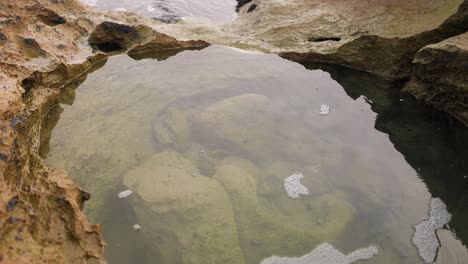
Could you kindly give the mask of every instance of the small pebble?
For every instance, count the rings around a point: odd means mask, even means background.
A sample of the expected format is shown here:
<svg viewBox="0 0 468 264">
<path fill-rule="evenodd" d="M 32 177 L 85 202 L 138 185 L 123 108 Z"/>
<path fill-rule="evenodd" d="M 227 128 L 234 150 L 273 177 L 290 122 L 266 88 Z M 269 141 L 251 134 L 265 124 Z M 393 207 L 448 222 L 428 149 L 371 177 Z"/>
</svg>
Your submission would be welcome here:
<svg viewBox="0 0 468 264">
<path fill-rule="evenodd" d="M 141 226 L 139 224 L 135 224 L 134 226 L 133 224 L 133 229 L 136 231 L 140 231 L 141 230 Z"/>
</svg>

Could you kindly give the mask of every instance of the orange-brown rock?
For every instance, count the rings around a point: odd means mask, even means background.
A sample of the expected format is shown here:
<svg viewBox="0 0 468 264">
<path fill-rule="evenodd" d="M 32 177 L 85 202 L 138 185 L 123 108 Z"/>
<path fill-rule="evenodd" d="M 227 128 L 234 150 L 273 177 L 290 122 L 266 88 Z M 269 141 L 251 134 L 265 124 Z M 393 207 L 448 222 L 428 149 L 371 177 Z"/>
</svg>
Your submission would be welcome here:
<svg viewBox="0 0 468 264">
<path fill-rule="evenodd" d="M 111 14 L 94 11 L 82 5 L 75 0 L 59 1 L 41 0 L 24 0 L 20 1 L 6 0 L 0 2 L 0 263 L 103 263 L 105 244 L 101 235 L 100 227 L 89 223 L 82 211 L 83 203 L 91 196 L 71 181 L 65 172 L 49 168 L 44 163 L 39 154 L 43 142 L 47 140 L 47 135 L 42 132 L 44 116 L 58 103 L 61 89 L 65 87 L 75 87 L 85 80 L 88 73 L 104 65 L 109 54 L 99 45 L 113 40 L 121 46 L 120 51 L 152 41 L 148 49 L 169 47 L 173 49 L 177 44 L 177 40 L 157 33 L 147 26 L 142 26 L 146 20 L 130 13 Z M 180 42 L 180 48 L 190 48 L 189 42 Z M 136 33 L 118 32 L 123 29 Z"/>
</svg>

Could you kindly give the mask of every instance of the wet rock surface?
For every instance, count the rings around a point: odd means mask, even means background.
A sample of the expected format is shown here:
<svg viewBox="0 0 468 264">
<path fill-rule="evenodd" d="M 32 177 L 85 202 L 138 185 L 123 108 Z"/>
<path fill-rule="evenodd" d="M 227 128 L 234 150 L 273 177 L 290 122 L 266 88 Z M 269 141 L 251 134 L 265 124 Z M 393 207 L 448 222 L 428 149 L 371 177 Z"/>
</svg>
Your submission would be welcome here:
<svg viewBox="0 0 468 264">
<path fill-rule="evenodd" d="M 416 1 L 407 2 L 395 1 L 329 1 L 293 0 L 289 1 L 275 0 L 271 1 L 263 0 L 256 0 L 252 1 L 238 1 L 241 6 L 239 17 L 232 25 L 234 32 L 241 35 L 244 43 L 253 44 L 261 42 L 261 46 L 275 52 L 304 52 L 313 51 L 321 53 L 331 53 L 341 46 L 362 36 L 378 36 L 382 38 L 404 38 L 437 28 L 440 24 L 455 12 L 462 1 L 458 0 L 452 1 L 432 1 L 428 2 Z M 320 43 L 310 43 L 309 39 L 331 39 Z M 248 12 L 255 4 L 254 12 Z M 340 42 L 332 40 L 340 37 Z"/>
<path fill-rule="evenodd" d="M 202 49 L 209 46 L 210 44 L 206 42 L 201 40 L 179 41 L 174 38 L 162 33 L 158 33 L 156 32 L 153 40 L 143 45 L 140 45 L 130 50 L 127 54 L 135 60 L 149 58 L 163 60 L 175 55 L 179 52 L 187 49 L 191 50 L 198 49 L 196 50 Z"/>
<path fill-rule="evenodd" d="M 104 255 L 104 244 L 99 226 L 90 224 L 82 212 L 84 201 L 89 200 L 89 195 L 70 180 L 65 172 L 48 168 L 38 154 L 46 154 L 48 150 L 46 143 L 50 137 L 50 130 L 55 124 L 61 112 L 59 108 L 55 108 L 58 102 L 71 102 L 73 98 L 62 97 L 61 89 L 76 87 L 85 79 L 87 74 L 105 64 L 106 56 L 99 52 L 93 52 L 88 42 L 90 32 L 94 32 L 92 42 L 98 46 L 113 40 L 124 50 L 130 46 L 150 41 L 156 34 L 153 30 L 138 24 L 144 24 L 146 20 L 131 14 L 110 15 L 104 12 L 96 12 L 74 1 L 1 1 L 0 9 L 0 110 L 0 263 L 102 263 Z M 55 119 L 43 121 L 50 109 L 57 109 Z"/>
<path fill-rule="evenodd" d="M 212 178 L 204 177 L 199 173 L 193 163 L 175 152 L 168 151 L 156 154 L 149 158 L 136 168 L 128 172 L 124 177 L 124 184 L 133 190 L 144 202 L 135 202 L 134 206 L 138 220 L 145 228 L 145 233 L 148 241 L 159 241 L 151 246 L 155 249 L 153 258 L 157 258 L 161 261 L 168 263 L 174 263 L 179 261 L 183 263 L 217 263 L 221 260 L 227 263 L 243 263 L 244 258 L 239 246 L 237 231 L 229 198 L 222 185 Z M 170 254 L 175 250 L 182 253 L 178 255 Z M 163 223 L 156 220 L 159 219 L 165 221 L 173 221 Z M 191 175 L 195 173 L 197 177 Z"/>
<path fill-rule="evenodd" d="M 146 42 L 145 40 L 152 37 L 153 30 L 146 26 L 139 26 L 133 27 L 128 25 L 111 22 L 106 21 L 98 25 L 93 31 L 90 36 L 88 41 L 92 47 L 105 52 L 121 51 L 129 49 L 132 46 L 139 43 Z"/>
<path fill-rule="evenodd" d="M 414 71 L 410 81 L 406 85 L 403 90 L 413 95 L 418 99 L 449 113 L 467 125 L 468 125 L 468 32 L 458 36 L 450 38 L 439 43 L 427 46 L 418 51 L 413 62 L 414 67 Z"/>
<path fill-rule="evenodd" d="M 288 52 L 279 54 L 283 57 L 297 61 L 305 61 L 329 63 L 339 64 L 360 70 L 366 71 L 390 78 L 407 78 L 411 75 L 413 59 L 418 51 L 425 46 L 468 31 L 468 2 L 463 2 L 456 13 L 452 15 L 438 27 L 407 37 L 396 36 L 391 38 L 386 36 L 369 34 L 363 35 L 340 46 L 334 52 L 326 53 L 315 51 L 311 51 L 307 53 L 300 53 Z"/>
<path fill-rule="evenodd" d="M 41 141 L 47 141 L 48 135 L 40 130 L 47 112 L 60 101 L 60 89 L 70 83 L 76 87 L 86 78 L 86 74 L 105 62 L 106 55 L 93 51 L 89 44 L 104 52 L 124 51 L 130 47 L 137 46 L 131 53 L 136 59 L 153 55 L 152 49 L 166 48 L 179 50 L 183 48 L 200 48 L 207 42 L 176 42 L 170 37 L 159 35 L 147 27 L 140 25 L 148 21 L 127 13 L 112 15 L 94 12 L 74 1 L 10 1 L 0 3 L 0 67 L 0 190 L 0 232 L 2 236 L 0 243 L 0 260 L 6 263 L 102 263 L 104 245 L 98 226 L 90 225 L 82 213 L 83 202 L 89 198 L 89 194 L 77 187 L 63 172 L 47 168 L 39 157 Z M 310 25 L 297 23 L 291 28 L 270 28 L 261 33 L 252 32 L 252 40 L 275 35 L 284 37 L 265 41 L 271 44 L 266 50 L 295 50 L 294 45 L 303 41 L 320 44 L 316 48 L 321 51 L 338 51 L 329 55 L 310 53 L 306 55 L 282 55 L 291 59 L 330 62 L 391 76 L 410 76 L 413 56 L 420 47 L 466 32 L 466 15 L 467 6 L 465 2 L 460 11 L 434 31 L 424 32 L 412 37 L 401 37 L 436 26 L 432 23 L 415 23 L 416 27 L 400 28 L 378 37 L 368 35 L 382 29 L 351 30 L 349 34 L 325 34 L 327 27 L 309 35 Z M 422 72 L 436 70 L 429 61 L 453 60 L 453 71 L 462 75 L 467 66 L 458 62 L 466 60 L 466 38 L 462 36 L 423 49 L 415 58 L 415 72 L 407 90 L 426 101 L 454 114 L 462 119 L 466 118 L 466 86 L 442 78 L 434 81 L 451 90 L 456 90 L 457 94 L 449 99 L 450 93 L 431 91 L 431 87 L 419 85 L 429 78 Z M 316 203 L 334 203 L 337 207 L 342 206 L 343 216 L 333 217 L 343 222 L 330 223 L 329 230 L 339 230 L 352 216 L 352 209 L 341 194 L 333 194 Z M 216 136 L 258 156 L 264 155 L 249 148 L 241 127 L 231 131 L 219 130 L 214 132 Z M 268 5 L 259 1 L 241 8 L 240 13 L 261 17 L 261 10 L 268 10 Z M 208 126 L 217 122 L 218 114 L 206 109 L 197 117 Z M 237 105 L 234 99 L 211 107 L 223 109 L 235 124 L 239 113 L 231 115 L 230 104 Z M 223 171 L 232 169 L 211 165 L 206 171 L 221 182 L 224 178 Z M 280 253 L 282 249 L 277 245 L 267 245 L 259 252 L 249 252 L 258 259 L 267 254 L 268 249 L 275 248 Z M 434 23 L 441 21 L 452 12 L 451 4 L 444 3 L 450 8 L 441 8 Z M 336 25 L 336 16 L 317 16 L 326 20 L 327 26 Z M 246 231 L 240 243 L 255 243 Z M 237 23 L 239 31 L 245 30 L 251 20 L 244 22 Z M 262 105 L 266 100 L 253 96 L 252 101 Z M 277 5 L 272 13 L 286 17 Z M 363 51 L 360 46 L 371 51 L 367 57 L 361 58 Z M 292 37 L 284 32 L 299 33 L 301 38 Z M 226 252 L 226 259 L 230 259 L 237 252 Z M 346 33 L 349 28 L 346 24 L 339 29 Z M 458 49 L 456 57 L 452 55 L 454 45 Z M 246 215 L 259 213 L 249 209 Z M 243 189 L 231 189 L 234 194 Z M 263 29 L 261 24 L 252 28 Z M 154 201 L 153 197 L 147 196 L 150 202 Z M 388 53 L 376 53 L 380 49 Z M 321 237 L 314 232 L 312 237 Z M 414 47 L 404 50 L 416 42 Z M 239 204 L 246 201 L 240 198 Z M 266 122 L 265 127 L 272 126 Z"/>
<path fill-rule="evenodd" d="M 466 48 L 468 41 L 464 33 L 468 30 L 468 1 L 464 1 L 459 7 L 457 12 L 452 15 L 437 28 L 407 37 L 398 36 L 391 38 L 380 35 L 372 35 L 366 34 L 348 42 L 337 48 L 335 52 L 327 53 L 313 50 L 307 53 L 286 52 L 279 54 L 286 58 L 301 62 L 307 61 L 311 62 L 334 63 L 369 72 L 389 78 L 406 79 L 413 76 L 411 81 L 404 90 L 410 92 L 417 98 L 427 103 L 452 114 L 466 124 L 468 108 L 466 104 L 467 93 L 466 84 Z"/>
</svg>

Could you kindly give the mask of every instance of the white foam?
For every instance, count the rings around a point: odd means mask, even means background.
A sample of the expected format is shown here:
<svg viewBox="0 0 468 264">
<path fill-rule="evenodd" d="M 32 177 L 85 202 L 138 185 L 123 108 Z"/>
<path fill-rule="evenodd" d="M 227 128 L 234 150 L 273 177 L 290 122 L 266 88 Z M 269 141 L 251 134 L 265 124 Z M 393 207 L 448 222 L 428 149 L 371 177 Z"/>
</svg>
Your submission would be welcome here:
<svg viewBox="0 0 468 264">
<path fill-rule="evenodd" d="M 436 232 L 439 229 L 450 222 L 451 216 L 442 200 L 438 198 L 434 198 L 431 200 L 430 211 L 430 218 L 421 222 L 415 226 L 415 232 L 412 241 L 414 245 L 418 248 L 419 256 L 423 259 L 425 263 L 432 263 L 435 261 L 440 245 Z"/>
<path fill-rule="evenodd" d="M 127 190 L 120 192 L 118 195 L 119 198 L 126 198 L 132 194 L 133 192 L 130 190 Z"/>
<path fill-rule="evenodd" d="M 79 1 L 90 6 L 96 6 L 98 1 L 99 0 L 81 0 Z"/>
<path fill-rule="evenodd" d="M 366 248 L 359 249 L 353 252 L 348 255 L 345 255 L 328 243 L 323 243 L 316 248 L 308 254 L 301 257 L 294 258 L 273 256 L 262 261 L 261 264 L 350 264 L 360 260 L 367 260 L 371 258 L 379 253 L 379 249 L 374 246 L 370 246 Z"/>
<path fill-rule="evenodd" d="M 121 8 L 115 8 L 114 11 L 117 12 L 125 12 L 128 10 L 124 8 L 119 7 Z"/>
<path fill-rule="evenodd" d="M 320 111 L 320 115 L 328 115 L 330 111 L 331 107 L 325 104 L 323 104 L 322 106 L 321 104 Z"/>
<path fill-rule="evenodd" d="M 307 195 L 309 194 L 309 190 L 305 186 L 301 184 L 301 179 L 304 177 L 302 173 L 294 173 L 294 174 L 288 177 L 284 180 L 284 187 L 289 197 L 294 198 L 299 198 L 300 195 Z"/>
<path fill-rule="evenodd" d="M 141 226 L 139 224 L 135 224 L 134 226 L 133 224 L 133 228 L 136 232 L 137 231 L 141 230 Z"/>
<path fill-rule="evenodd" d="M 146 10 L 149 12 L 153 12 L 157 10 L 153 7 L 149 5 L 146 7 Z"/>
</svg>

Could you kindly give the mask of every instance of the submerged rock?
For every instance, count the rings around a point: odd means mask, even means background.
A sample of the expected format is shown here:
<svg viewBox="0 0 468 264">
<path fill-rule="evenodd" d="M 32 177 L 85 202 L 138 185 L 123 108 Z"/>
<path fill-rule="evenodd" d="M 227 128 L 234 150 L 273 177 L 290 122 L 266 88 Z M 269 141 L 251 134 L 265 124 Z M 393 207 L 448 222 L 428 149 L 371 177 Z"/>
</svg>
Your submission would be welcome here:
<svg viewBox="0 0 468 264">
<path fill-rule="evenodd" d="M 138 220 L 145 229 L 144 235 L 147 236 L 150 245 L 164 263 L 220 263 L 244 263 L 244 258 L 239 246 L 237 230 L 230 201 L 223 187 L 214 179 L 207 177 L 192 177 L 192 172 L 199 173 L 193 163 L 171 150 L 153 155 L 137 167 L 127 173 L 124 177 L 124 184 L 132 187 L 140 199 L 131 202 L 135 209 Z"/>
<path fill-rule="evenodd" d="M 234 157 L 230 157 L 223 160 L 219 166 L 214 177 L 223 185 L 230 198 L 238 230 L 239 242 L 246 258 L 253 263 L 258 263 L 275 252 L 279 254 L 303 254 L 311 249 L 306 246 L 326 240 L 332 240 L 336 238 L 353 217 L 354 211 L 351 205 L 346 201 L 346 197 L 337 192 L 324 194 L 304 202 L 306 205 L 295 200 L 290 199 L 283 195 L 284 201 L 272 201 L 259 199 L 257 182 L 259 178 L 259 169 L 250 161 Z M 281 188 L 276 193 L 272 193 L 275 197 L 280 196 Z"/>
<path fill-rule="evenodd" d="M 6 223 L 11 219 L 20 219 L 21 239 L 17 239 L 18 229 L 5 225 L 0 225 L 0 263 L 102 263 L 104 259 L 104 244 L 99 226 L 90 224 L 82 211 L 84 201 L 90 198 L 90 194 L 82 190 L 69 179 L 66 172 L 48 168 L 39 155 L 46 154 L 50 131 L 56 122 L 43 122 L 59 102 L 70 103 L 74 100 L 72 96 L 66 100 L 61 99 L 60 91 L 66 87 L 77 86 L 86 79 L 87 74 L 105 64 L 107 56 L 93 51 L 88 44 L 89 32 L 94 32 L 94 45 L 113 46 L 105 44 L 114 42 L 119 46 L 125 48 L 151 40 L 154 32 L 148 27 L 139 27 L 138 24 L 155 23 L 153 19 L 145 19 L 130 13 L 109 14 L 92 10 L 75 0 L 60 1 L 38 0 L 26 0 L 22 1 L 0 1 L 0 186 L 0 223 Z M 115 197 L 115 193 L 107 193 L 103 190 L 114 190 L 117 175 L 108 176 L 112 173 L 112 169 L 101 173 L 100 177 L 87 177 L 85 186 L 98 196 L 92 201 L 93 212 L 101 212 L 103 200 L 107 195 Z M 74 160 L 76 164 L 82 161 L 87 167 L 79 173 L 87 174 L 90 170 L 104 170 L 103 165 L 109 155 L 101 155 L 90 156 L 86 154 L 79 157 L 80 161 Z M 21 206 L 7 207 L 12 197 L 20 197 Z M 10 126 L 10 121 L 21 116 L 21 124 Z M 104 25 L 119 25 L 105 29 Z M 61 111 L 52 111 L 58 117 Z M 114 167 L 121 166 L 120 160 Z M 95 32 L 96 25 L 102 25 Z M 13 208 L 9 212 L 6 208 Z"/>
<path fill-rule="evenodd" d="M 301 257 L 296 258 L 288 257 L 278 257 L 274 256 L 269 258 L 262 261 L 261 264 L 351 264 L 361 260 L 367 260 L 371 258 L 379 253 L 379 249 L 377 247 L 373 246 L 357 250 L 347 255 L 345 255 L 336 249 L 332 245 L 325 243 L 320 245 L 310 253 Z"/>
<path fill-rule="evenodd" d="M 155 120 L 152 127 L 152 132 L 153 138 L 159 146 L 169 148 L 179 151 L 187 149 L 190 136 L 190 129 L 187 118 L 186 113 L 175 108 L 169 107 L 158 115 Z"/>
</svg>

